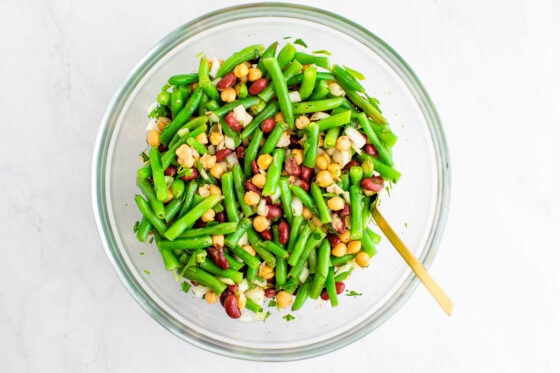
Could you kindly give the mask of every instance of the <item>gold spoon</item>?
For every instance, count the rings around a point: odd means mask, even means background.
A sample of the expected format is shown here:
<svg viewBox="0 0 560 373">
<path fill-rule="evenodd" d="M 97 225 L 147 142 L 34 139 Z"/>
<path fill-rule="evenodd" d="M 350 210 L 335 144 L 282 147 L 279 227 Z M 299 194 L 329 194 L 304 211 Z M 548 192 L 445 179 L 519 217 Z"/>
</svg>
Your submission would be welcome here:
<svg viewBox="0 0 560 373">
<path fill-rule="evenodd" d="M 422 264 L 407 247 L 383 217 L 376 206 L 372 210 L 372 216 L 381 230 L 412 270 L 448 315 L 451 315 L 454 306 L 451 300 L 430 275 Z"/>
</svg>

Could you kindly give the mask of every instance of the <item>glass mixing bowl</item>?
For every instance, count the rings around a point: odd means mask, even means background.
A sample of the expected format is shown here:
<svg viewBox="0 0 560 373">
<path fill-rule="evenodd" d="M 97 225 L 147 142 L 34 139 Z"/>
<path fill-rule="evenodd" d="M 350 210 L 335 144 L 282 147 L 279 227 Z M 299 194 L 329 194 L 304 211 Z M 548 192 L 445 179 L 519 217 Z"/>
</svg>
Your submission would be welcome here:
<svg viewBox="0 0 560 373">
<path fill-rule="evenodd" d="M 448 156 L 442 128 L 434 106 L 415 74 L 394 50 L 368 30 L 342 17 L 322 10 L 296 5 L 267 3 L 244 5 L 220 10 L 200 17 L 171 32 L 138 63 L 115 94 L 102 121 L 95 147 L 92 171 L 92 190 L 93 206 L 99 232 L 108 257 L 129 292 L 153 318 L 173 334 L 201 348 L 225 355 L 247 359 L 272 361 L 300 359 L 327 353 L 355 341 L 373 330 L 399 309 L 417 286 L 418 280 L 385 238 L 378 247 L 378 252 L 367 269 L 355 270 L 345 285 L 362 296 L 340 296 L 340 305 L 334 308 L 326 301 L 308 301 L 289 323 L 282 317 L 288 311 L 276 311 L 265 321 L 244 322 L 227 318 L 222 307 L 209 304 L 182 291 L 172 274 L 165 270 L 156 246 L 136 241 L 132 228 L 140 216 L 133 199 L 139 192 L 135 184 L 136 170 L 140 165 L 139 153 L 146 148 L 145 131 L 149 109 L 161 87 L 171 75 L 196 71 L 200 51 L 209 56 L 225 57 L 247 45 L 259 43 L 266 45 L 289 36 L 305 40 L 310 51 L 325 49 L 331 52 L 331 62 L 350 66 L 364 74 L 366 91 L 379 99 L 383 112 L 399 139 L 393 150 L 396 168 L 402 172 L 401 180 L 382 196 L 381 211 L 424 265 L 428 266 L 433 260 L 446 218 L 450 185 Z"/>
</svg>

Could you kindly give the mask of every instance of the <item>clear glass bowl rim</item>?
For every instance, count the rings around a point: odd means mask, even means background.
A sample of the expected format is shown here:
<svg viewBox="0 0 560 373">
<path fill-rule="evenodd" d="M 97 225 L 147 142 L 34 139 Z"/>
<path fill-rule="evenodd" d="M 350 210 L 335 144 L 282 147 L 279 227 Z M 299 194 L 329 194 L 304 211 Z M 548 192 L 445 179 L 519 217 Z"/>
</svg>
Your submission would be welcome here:
<svg viewBox="0 0 560 373">
<path fill-rule="evenodd" d="M 367 29 L 339 15 L 318 8 L 294 4 L 267 2 L 263 3 L 252 3 L 223 8 L 198 17 L 177 28 L 156 44 L 132 70 L 115 93 L 102 120 L 95 144 L 92 165 L 92 206 L 99 234 L 106 253 L 117 274 L 131 295 L 151 317 L 176 336 L 202 349 L 230 357 L 261 361 L 288 361 L 315 357 L 338 349 L 352 343 L 368 334 L 395 313 L 411 295 L 419 282 L 411 271 L 399 290 L 385 305 L 380 315 L 372 320 L 368 319 L 334 338 L 302 347 L 281 349 L 266 349 L 242 348 L 206 338 L 185 327 L 155 302 L 139 284 L 124 260 L 112 231 L 105 202 L 107 198 L 106 179 L 108 152 L 111 139 L 120 112 L 134 88 L 161 57 L 196 33 L 229 22 L 250 18 L 272 17 L 291 18 L 309 21 L 339 30 L 363 43 L 380 54 L 406 84 L 419 105 L 426 119 L 435 149 L 438 185 L 434 218 L 426 245 L 418 259 L 428 268 L 434 258 L 446 223 L 451 185 L 448 149 L 439 116 L 428 94 L 416 75 L 404 60 L 386 43 Z"/>
</svg>

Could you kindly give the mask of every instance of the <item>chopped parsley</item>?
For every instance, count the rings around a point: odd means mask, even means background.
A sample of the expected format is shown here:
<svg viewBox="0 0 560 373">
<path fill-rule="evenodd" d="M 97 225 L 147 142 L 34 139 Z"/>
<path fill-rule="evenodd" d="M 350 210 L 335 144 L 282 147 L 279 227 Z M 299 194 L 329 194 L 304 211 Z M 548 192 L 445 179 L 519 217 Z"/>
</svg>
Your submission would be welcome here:
<svg viewBox="0 0 560 373">
<path fill-rule="evenodd" d="M 144 271 L 145 274 L 150 275 L 150 271 L 146 269 Z"/>
<path fill-rule="evenodd" d="M 187 282 L 183 281 L 181 284 L 181 286 L 182 290 L 186 293 L 190 290 L 191 286 L 191 284 Z"/>
<path fill-rule="evenodd" d="M 332 54 L 328 51 L 326 50 L 317 50 L 312 52 L 314 54 L 322 54 L 330 56 Z"/>
<path fill-rule="evenodd" d="M 306 48 L 307 48 L 307 44 L 301 39 L 299 38 L 294 41 L 294 44 L 300 45 Z"/>
<path fill-rule="evenodd" d="M 363 295 L 361 294 L 363 293 L 359 293 L 353 290 L 350 290 L 346 292 L 346 296 L 350 296 L 355 297 Z"/>
<path fill-rule="evenodd" d="M 290 314 L 286 314 L 288 315 L 283 316 L 283 319 L 289 322 L 290 321 L 294 320 L 296 318 L 292 315 Z"/>
</svg>

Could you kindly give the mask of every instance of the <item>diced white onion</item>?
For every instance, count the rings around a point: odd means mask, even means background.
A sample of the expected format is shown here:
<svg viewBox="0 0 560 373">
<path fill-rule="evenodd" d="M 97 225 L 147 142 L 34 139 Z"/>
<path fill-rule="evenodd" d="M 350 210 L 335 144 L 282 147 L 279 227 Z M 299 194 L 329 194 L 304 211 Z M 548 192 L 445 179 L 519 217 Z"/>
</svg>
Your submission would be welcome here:
<svg viewBox="0 0 560 373">
<path fill-rule="evenodd" d="M 248 237 L 247 233 L 244 233 L 241 237 L 238 243 L 239 246 L 243 246 L 248 244 Z"/>
<path fill-rule="evenodd" d="M 310 118 L 310 121 L 316 121 L 327 118 L 330 116 L 328 113 L 322 112 L 314 112 Z"/>
<path fill-rule="evenodd" d="M 218 58 L 216 57 L 212 57 L 211 61 L 211 67 L 209 73 L 209 74 L 211 77 L 215 77 L 217 74 L 220 67 L 220 63 Z"/>
<path fill-rule="evenodd" d="M 335 150 L 331 156 L 332 160 L 337 163 L 341 165 L 341 168 L 344 168 L 351 160 L 352 155 L 351 150 L 347 150 L 343 151 Z"/>
<path fill-rule="evenodd" d="M 281 193 L 280 190 L 280 188 L 277 188 L 274 193 L 274 194 L 270 196 L 270 199 L 273 201 L 271 202 L 277 203 L 279 201 Z"/>
<path fill-rule="evenodd" d="M 219 276 L 216 276 L 216 278 L 220 280 L 222 282 L 228 285 L 235 285 L 235 283 L 232 279 Z"/>
<path fill-rule="evenodd" d="M 339 84 L 335 82 L 330 82 L 328 85 L 330 94 L 334 96 L 344 96 L 345 94 L 345 92 Z"/>
<path fill-rule="evenodd" d="M 153 118 L 151 118 L 147 124 L 146 128 L 146 132 L 147 131 L 155 129 L 158 129 L 157 124 L 157 119 Z"/>
<path fill-rule="evenodd" d="M 304 267 L 299 277 L 299 279 L 301 283 L 305 282 L 307 278 L 309 275 L 309 271 L 308 267 Z"/>
<path fill-rule="evenodd" d="M 266 216 L 268 212 L 268 208 L 266 205 L 266 201 L 264 198 L 260 200 L 257 206 L 257 210 L 256 211 L 258 215 L 262 216 Z"/>
<path fill-rule="evenodd" d="M 346 135 L 349 137 L 353 144 L 353 148 L 356 150 L 357 149 L 355 148 L 360 149 L 366 145 L 366 141 L 360 132 L 356 129 L 354 127 L 348 126 L 345 131 Z"/>
<path fill-rule="evenodd" d="M 288 94 L 290 101 L 290 102 L 294 103 L 301 102 L 302 100 L 302 99 L 299 92 L 297 91 L 290 91 Z"/>
<path fill-rule="evenodd" d="M 292 209 L 293 216 L 301 216 L 303 211 L 303 205 L 302 201 L 298 198 L 294 196 L 292 199 L 291 207 Z"/>
<path fill-rule="evenodd" d="M 235 152 L 227 156 L 225 160 L 226 160 L 227 166 L 228 164 L 231 169 L 234 165 L 239 163 L 237 156 L 237 155 Z"/>
<path fill-rule="evenodd" d="M 202 285 L 199 285 L 191 287 L 193 294 L 198 298 L 203 298 L 203 297 L 210 288 Z"/>
<path fill-rule="evenodd" d="M 244 294 L 247 298 L 252 300 L 254 302 L 259 305 L 262 305 L 265 301 L 265 293 L 263 288 L 256 286 L 244 292 Z"/>
<path fill-rule="evenodd" d="M 246 110 L 243 106 L 244 105 L 237 105 L 233 110 L 234 116 L 240 124 L 244 127 L 246 127 L 253 119 L 253 118 Z"/>
<path fill-rule="evenodd" d="M 276 147 L 280 148 L 284 148 L 289 146 L 291 142 L 290 139 L 290 135 L 288 131 L 285 131 L 282 135 L 277 144 Z"/>
<path fill-rule="evenodd" d="M 224 144 L 226 148 L 233 150 L 235 150 L 236 149 L 234 140 L 231 138 L 227 136 L 225 136 L 224 140 Z"/>
<path fill-rule="evenodd" d="M 248 285 L 247 279 L 244 278 L 241 283 L 240 283 L 238 287 L 238 291 L 242 292 L 246 292 L 249 288 L 249 283 Z"/>
<path fill-rule="evenodd" d="M 211 122 L 214 123 L 218 123 L 220 121 L 220 117 L 213 112 L 211 111 L 207 111 L 206 114 Z"/>
<path fill-rule="evenodd" d="M 329 193 L 333 193 L 339 195 L 343 193 L 344 193 L 344 191 L 338 184 L 334 183 L 326 187 L 326 191 Z"/>
</svg>

